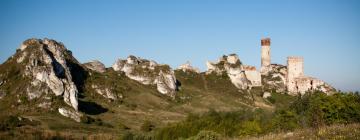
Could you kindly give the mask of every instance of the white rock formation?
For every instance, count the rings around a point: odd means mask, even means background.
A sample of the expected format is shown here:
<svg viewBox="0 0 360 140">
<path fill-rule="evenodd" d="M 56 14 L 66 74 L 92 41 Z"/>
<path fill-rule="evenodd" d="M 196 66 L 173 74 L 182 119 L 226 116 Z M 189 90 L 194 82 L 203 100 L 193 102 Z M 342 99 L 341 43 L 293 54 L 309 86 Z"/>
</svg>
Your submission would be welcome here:
<svg viewBox="0 0 360 140">
<path fill-rule="evenodd" d="M 72 119 L 76 121 L 76 122 L 80 122 L 81 120 L 82 114 L 74 110 L 63 108 L 59 108 L 58 110 L 60 114 L 64 116 Z"/>
<path fill-rule="evenodd" d="M 276 90 L 276 92 L 281 93 L 282 93 L 286 92 L 286 88 L 287 82 L 286 83 L 287 71 L 287 67 L 279 64 L 271 64 L 268 68 L 267 66 L 268 71 L 266 73 L 262 73 L 262 79 L 265 87 L 268 88 Z"/>
<path fill-rule="evenodd" d="M 245 73 L 247 79 L 251 82 L 251 86 L 255 87 L 262 86 L 261 75 L 262 74 L 258 71 L 257 71 L 255 66 L 252 66 L 242 65 L 242 69 Z"/>
<path fill-rule="evenodd" d="M 161 69 L 160 72 L 158 76 L 155 81 L 156 85 L 157 85 L 157 89 L 160 93 L 164 94 L 175 93 L 173 92 L 177 89 L 176 80 L 175 76 L 173 71 L 171 71 L 167 73 L 164 73 Z M 169 90 L 170 88 L 170 92 Z"/>
<path fill-rule="evenodd" d="M 191 65 L 189 61 L 188 62 L 184 64 L 179 66 L 177 69 L 178 70 L 182 70 L 184 72 L 191 72 L 200 73 L 200 70 L 199 69 L 192 66 Z"/>
<path fill-rule="evenodd" d="M 72 59 L 77 62 L 71 55 L 64 45 L 53 40 L 46 39 L 42 40 L 38 39 L 31 39 L 24 41 L 20 48 L 21 52 L 18 52 L 21 59 L 29 59 L 25 65 L 25 76 L 32 77 L 31 86 L 36 86 L 40 83 L 44 83 L 56 96 L 63 96 L 65 103 L 71 106 L 76 110 L 78 109 L 78 103 L 77 96 L 78 92 L 77 88 L 75 84 L 72 80 L 72 76 L 68 64 L 68 59 Z M 36 98 L 41 96 L 42 92 L 34 92 L 34 90 L 29 90 L 37 87 L 29 87 L 28 94 L 30 99 Z M 23 55 L 25 54 L 32 54 L 30 55 Z M 21 57 L 26 56 L 23 58 Z"/>
<path fill-rule="evenodd" d="M 92 70 L 100 73 L 104 73 L 106 70 L 105 65 L 99 61 L 97 60 L 93 60 L 93 61 L 83 64 L 85 67 Z"/>
<path fill-rule="evenodd" d="M 219 75 L 222 74 L 227 74 L 231 81 L 237 88 L 242 89 L 247 89 L 256 86 L 261 86 L 261 75 L 258 71 L 257 72 L 255 67 L 251 66 L 243 66 L 239 58 L 236 54 L 232 54 L 227 56 L 225 55 L 219 59 L 216 63 L 208 62 L 207 61 L 207 66 L 208 70 L 207 70 L 206 74 L 215 73 Z"/>
<path fill-rule="evenodd" d="M 121 71 L 125 73 L 127 77 L 128 77 L 141 83 L 147 85 L 151 84 L 156 85 L 158 90 L 160 93 L 174 97 L 176 89 L 177 89 L 176 83 L 176 79 L 173 70 L 167 65 L 161 65 L 156 63 L 156 62 L 143 59 L 134 56 L 130 56 L 125 60 L 118 59 L 113 65 L 112 68 L 116 71 Z"/>
</svg>

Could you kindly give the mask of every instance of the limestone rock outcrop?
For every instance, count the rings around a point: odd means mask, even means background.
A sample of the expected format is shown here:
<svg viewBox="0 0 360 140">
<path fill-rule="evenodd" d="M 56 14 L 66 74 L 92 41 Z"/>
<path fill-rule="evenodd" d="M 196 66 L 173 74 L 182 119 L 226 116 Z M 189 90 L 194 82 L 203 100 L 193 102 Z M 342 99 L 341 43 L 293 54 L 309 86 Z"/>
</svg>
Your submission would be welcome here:
<svg viewBox="0 0 360 140">
<path fill-rule="evenodd" d="M 177 89 L 177 85 L 175 75 L 173 70 L 167 65 L 158 64 L 154 61 L 143 59 L 134 56 L 130 56 L 125 60 L 118 59 L 114 64 L 112 67 L 115 71 L 120 71 L 124 72 L 126 76 L 143 84 L 148 85 L 156 85 L 159 92 L 166 95 L 173 97 L 175 96 L 175 92 Z"/>
<path fill-rule="evenodd" d="M 191 72 L 200 73 L 200 70 L 199 69 L 192 66 L 189 61 L 188 62 L 184 64 L 179 66 L 177 69 L 178 70 L 180 70 L 184 72 Z"/>
<path fill-rule="evenodd" d="M 89 69 L 100 73 L 104 73 L 106 70 L 105 65 L 99 61 L 98 60 L 94 60 L 90 62 L 88 62 L 83 64 L 85 67 Z"/>
<path fill-rule="evenodd" d="M 206 63 L 208 69 L 206 73 L 208 74 L 213 73 L 215 73 L 219 75 L 222 74 L 227 74 L 231 81 L 237 88 L 242 89 L 246 89 L 250 88 L 254 86 L 261 86 L 261 76 L 259 72 L 257 72 L 255 67 L 246 66 L 242 65 L 242 63 L 239 58 L 236 54 L 232 54 L 228 55 L 225 55 L 219 59 L 216 63 L 208 62 Z"/>
<path fill-rule="evenodd" d="M 63 44 L 46 38 L 42 40 L 38 39 L 30 39 L 23 42 L 19 50 L 21 50 L 15 55 L 19 56 L 17 59 L 17 63 L 20 63 L 25 66 L 24 76 L 28 77 L 33 80 L 31 80 L 31 85 L 27 89 L 27 93 L 30 99 L 32 99 L 40 97 L 42 93 L 46 93 L 46 88 L 42 88 L 41 85 L 44 85 L 50 89 L 52 93 L 58 96 L 63 96 L 65 103 L 71 106 L 76 110 L 78 109 L 78 90 L 73 80 L 71 69 L 69 65 L 73 63 L 77 63 L 76 59 L 72 57 L 71 52 L 67 50 Z"/>
<path fill-rule="evenodd" d="M 59 113 L 69 116 L 79 122 L 79 118 L 72 117 L 79 114 L 78 111 L 78 86 L 81 76 L 85 75 L 81 65 L 72 55 L 71 51 L 67 50 L 63 44 L 54 40 L 44 38 L 46 39 L 29 39 L 23 42 L 15 54 L 2 64 L 1 63 L 0 79 L 7 79 L 0 83 L 0 94 L 1 98 L 7 98 L 8 95 L 13 95 L 19 105 L 26 104 L 23 100 L 27 100 L 35 104 L 35 106 L 46 110 L 57 110 L 59 107 L 66 108 L 67 111 L 59 108 Z M 17 87 L 15 88 L 6 88 L 2 89 L 3 85 L 5 87 Z M 56 96 L 60 96 L 63 98 L 56 98 Z M 58 99 L 64 99 L 62 101 Z M 60 102 L 64 102 L 66 105 Z M 26 108 L 30 110 L 32 108 Z"/>
<path fill-rule="evenodd" d="M 272 64 L 268 67 L 268 71 L 265 73 L 263 73 L 262 77 L 263 83 L 266 89 L 272 89 L 279 93 L 283 93 L 286 92 L 287 84 L 286 78 L 287 76 L 287 67 L 283 65 L 277 64 Z"/>
</svg>

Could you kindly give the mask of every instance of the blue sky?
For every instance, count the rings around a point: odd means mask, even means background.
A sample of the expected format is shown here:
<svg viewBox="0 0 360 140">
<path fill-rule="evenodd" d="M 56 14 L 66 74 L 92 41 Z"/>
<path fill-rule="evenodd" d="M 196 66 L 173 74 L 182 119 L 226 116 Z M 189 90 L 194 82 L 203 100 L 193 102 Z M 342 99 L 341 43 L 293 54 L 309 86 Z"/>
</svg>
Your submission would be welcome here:
<svg viewBox="0 0 360 140">
<path fill-rule="evenodd" d="M 216 61 L 223 54 L 237 53 L 244 64 L 260 66 L 260 38 L 265 37 L 272 37 L 272 63 L 286 64 L 286 57 L 294 55 L 305 57 L 305 73 L 310 76 L 317 77 L 324 80 L 340 90 L 360 90 L 360 44 L 360 1 L 356 0 L 152 0 L 120 0 L 116 1 L 98 0 L 0 0 L 0 59 L 1 63 L 14 53 L 22 41 L 28 38 L 42 38 L 47 37 L 63 42 L 80 62 L 85 62 L 96 59 L 101 61 L 107 66 L 111 66 L 117 58 L 125 58 L 131 54 L 156 61 L 160 63 L 170 64 L 174 68 L 187 61 L 203 70 L 207 69 L 205 65 L 206 60 Z"/>
</svg>

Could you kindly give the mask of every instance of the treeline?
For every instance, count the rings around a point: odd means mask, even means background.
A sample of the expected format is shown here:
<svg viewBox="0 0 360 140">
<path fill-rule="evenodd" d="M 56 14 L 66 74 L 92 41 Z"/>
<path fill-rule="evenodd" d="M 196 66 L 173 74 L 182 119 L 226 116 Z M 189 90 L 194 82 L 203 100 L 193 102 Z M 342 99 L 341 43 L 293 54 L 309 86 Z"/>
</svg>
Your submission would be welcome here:
<svg viewBox="0 0 360 140">
<path fill-rule="evenodd" d="M 278 109 L 274 112 L 268 112 L 261 109 L 251 110 L 244 110 L 233 112 L 219 112 L 212 110 L 202 115 L 190 114 L 186 120 L 174 124 L 170 124 L 167 126 L 162 128 L 158 128 L 151 132 L 142 135 L 132 134 L 128 134 L 123 137 L 125 139 L 160 139 L 164 140 L 185 139 L 216 139 L 222 137 L 231 137 L 254 136 L 266 134 L 272 132 L 292 131 L 292 130 L 300 128 L 318 128 L 326 125 L 337 124 L 360 123 L 360 95 L 357 93 L 337 93 L 330 96 L 319 92 L 307 94 L 292 101 L 289 101 L 289 105 Z"/>
</svg>

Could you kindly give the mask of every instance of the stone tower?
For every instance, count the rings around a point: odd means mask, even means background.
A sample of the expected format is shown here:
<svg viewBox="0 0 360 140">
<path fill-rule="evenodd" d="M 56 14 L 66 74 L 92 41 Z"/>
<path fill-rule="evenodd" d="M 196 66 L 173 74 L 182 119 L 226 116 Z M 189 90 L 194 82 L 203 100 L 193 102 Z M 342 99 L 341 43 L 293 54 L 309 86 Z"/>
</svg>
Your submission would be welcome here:
<svg viewBox="0 0 360 140">
<path fill-rule="evenodd" d="M 303 57 L 299 57 L 291 56 L 287 58 L 287 69 L 288 67 L 287 76 L 287 88 L 290 94 L 298 92 L 298 86 L 297 88 L 296 78 L 298 78 L 304 76 L 304 62 Z"/>
<path fill-rule="evenodd" d="M 265 38 L 261 39 L 261 48 L 262 46 L 261 51 L 261 73 L 266 73 L 268 70 L 270 66 L 271 62 L 270 45 L 270 38 Z"/>
</svg>

